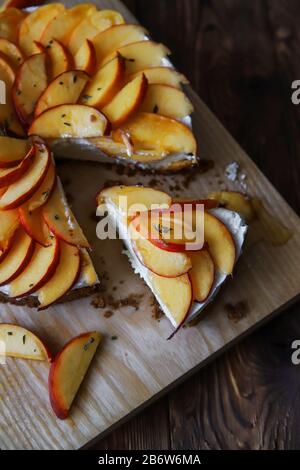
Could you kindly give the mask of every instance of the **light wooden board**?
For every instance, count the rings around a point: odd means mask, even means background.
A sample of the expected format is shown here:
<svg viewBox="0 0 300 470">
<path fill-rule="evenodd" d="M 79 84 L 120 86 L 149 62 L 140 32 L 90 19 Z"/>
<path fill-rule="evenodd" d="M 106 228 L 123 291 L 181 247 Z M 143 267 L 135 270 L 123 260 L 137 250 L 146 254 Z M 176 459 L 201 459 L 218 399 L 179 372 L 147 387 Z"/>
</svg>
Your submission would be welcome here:
<svg viewBox="0 0 300 470">
<path fill-rule="evenodd" d="M 0 321 L 18 323 L 39 333 L 56 350 L 74 335 L 97 328 L 103 332 L 105 339 L 77 399 L 70 419 L 62 422 L 56 419 L 50 407 L 47 387 L 48 365 L 34 362 L 8 359 L 6 365 L 0 366 L 0 449 L 72 449 L 81 447 L 142 407 L 206 363 L 219 352 L 282 309 L 288 303 L 296 299 L 300 291 L 300 223 L 297 216 L 196 95 L 190 91 L 195 107 L 194 127 L 199 140 L 200 155 L 204 159 L 212 159 L 216 165 L 208 172 L 198 176 L 182 194 L 188 196 L 205 196 L 209 190 L 220 188 L 220 178 L 230 189 L 240 189 L 236 184 L 229 184 L 224 175 L 225 167 L 235 160 L 246 174 L 249 194 L 261 197 L 274 215 L 294 231 L 294 236 L 286 245 L 275 248 L 261 241 L 253 228 L 233 279 L 227 282 L 201 322 L 196 327 L 183 329 L 172 341 L 165 341 L 172 328 L 166 318 L 158 322 L 152 318 L 151 295 L 141 280 L 133 274 L 125 256 L 121 254 L 123 244 L 119 241 L 98 241 L 95 234 L 95 222 L 92 218 L 94 195 L 106 180 L 122 180 L 131 184 L 140 183 L 147 184 L 153 177 L 140 175 L 128 178 L 100 165 L 70 162 L 59 164 L 59 171 L 66 184 L 66 191 L 74 197 L 73 209 L 94 247 L 93 257 L 99 274 L 106 272 L 110 277 L 104 283 L 116 299 L 122 299 L 133 293 L 140 293 L 144 297 L 137 312 L 130 307 L 118 309 L 111 318 L 104 318 L 102 310 L 95 310 L 87 299 L 55 307 L 41 313 L 31 309 L 0 305 Z M 249 309 L 248 314 L 236 324 L 229 320 L 223 307 L 227 302 L 234 303 L 246 300 Z M 178 176 L 155 177 L 162 189 L 182 183 L 184 177 Z M 98 2 L 101 7 L 119 9 L 130 22 L 133 18 L 118 0 Z M 113 335 L 119 337 L 115 342 L 109 338 Z"/>
</svg>

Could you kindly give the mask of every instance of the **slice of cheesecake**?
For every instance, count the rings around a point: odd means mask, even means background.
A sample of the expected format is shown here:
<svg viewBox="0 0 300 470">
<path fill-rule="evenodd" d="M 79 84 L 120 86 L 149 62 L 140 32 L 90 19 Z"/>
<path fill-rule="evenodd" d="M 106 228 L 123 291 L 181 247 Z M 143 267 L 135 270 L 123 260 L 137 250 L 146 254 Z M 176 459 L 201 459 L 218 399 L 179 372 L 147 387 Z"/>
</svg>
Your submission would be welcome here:
<svg viewBox="0 0 300 470">
<path fill-rule="evenodd" d="M 61 183 L 57 175 L 54 159 L 47 145 L 38 137 L 23 140 L 0 136 L 0 301 L 44 309 L 55 303 L 74 299 L 89 295 L 97 289 L 99 281 L 88 252 L 89 244 L 67 203 Z"/>
<path fill-rule="evenodd" d="M 173 201 L 169 195 L 161 191 L 138 186 L 116 186 L 102 190 L 98 196 L 98 210 L 106 209 L 111 223 L 116 227 L 126 247 L 126 254 L 135 272 L 141 276 L 155 296 L 162 310 L 176 329 L 193 319 L 211 302 L 228 276 L 232 274 L 236 263 L 241 253 L 243 244 L 247 231 L 247 225 L 238 213 L 217 206 L 217 202 L 210 199 Z M 199 222 L 195 226 L 196 213 L 199 209 Z M 184 224 L 185 230 L 175 233 Z M 191 224 L 184 219 L 186 213 Z"/>
</svg>

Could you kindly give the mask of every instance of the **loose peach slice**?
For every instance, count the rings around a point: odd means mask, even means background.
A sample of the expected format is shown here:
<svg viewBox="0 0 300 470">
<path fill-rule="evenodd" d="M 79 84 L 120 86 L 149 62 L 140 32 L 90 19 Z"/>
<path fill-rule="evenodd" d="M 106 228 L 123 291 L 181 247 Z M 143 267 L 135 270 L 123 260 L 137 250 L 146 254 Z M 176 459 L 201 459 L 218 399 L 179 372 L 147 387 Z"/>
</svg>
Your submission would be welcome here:
<svg viewBox="0 0 300 470">
<path fill-rule="evenodd" d="M 151 282 L 154 293 L 163 305 L 165 306 L 169 313 L 170 319 L 174 326 L 180 326 L 185 319 L 190 309 L 192 303 L 193 297 L 191 282 L 190 282 L 188 274 L 173 278 L 162 277 L 152 273 L 151 276 Z"/>
<path fill-rule="evenodd" d="M 4 136 L 0 136 L 0 168 L 9 168 L 19 164 L 26 155 L 30 151 L 31 145 L 27 140 L 16 139 L 9 137 Z"/>
<path fill-rule="evenodd" d="M 80 275 L 81 265 L 81 257 L 79 249 L 60 240 L 60 258 L 59 263 L 54 274 L 46 284 L 44 284 L 38 292 L 38 299 L 40 303 L 39 310 L 43 310 L 59 300 L 70 291 Z"/>
<path fill-rule="evenodd" d="M 59 241 L 54 237 L 50 246 L 46 247 L 35 245 L 34 251 L 30 261 L 26 267 L 17 278 L 14 279 L 9 285 L 9 294 L 11 297 L 18 298 L 31 295 L 48 282 L 54 274 L 59 262 L 59 247 L 60 249 Z"/>
<path fill-rule="evenodd" d="M 26 56 L 30 56 L 36 53 L 35 45 L 35 41 L 39 41 L 43 33 L 48 25 L 55 17 L 60 15 L 64 13 L 65 8 L 63 4 L 59 3 L 53 3 L 53 4 L 42 6 L 29 14 L 22 22 L 20 27 L 19 36 L 19 43 L 22 50 Z"/>
<path fill-rule="evenodd" d="M 93 76 L 92 80 L 88 83 L 83 92 L 80 102 L 100 109 L 113 99 L 114 96 L 121 87 L 125 70 L 125 64 L 123 58 L 119 54 L 116 58 L 109 62 L 103 67 L 99 69 L 97 73 Z"/>
<path fill-rule="evenodd" d="M 9 62 L 12 66 L 14 69 L 18 68 L 23 61 L 24 59 L 23 55 L 19 48 L 15 44 L 8 40 L 4 38 L 0 38 L 0 54 L 3 54 L 4 58 L 9 61 Z"/>
<path fill-rule="evenodd" d="M 14 108 L 11 95 L 13 86 L 15 79 L 15 75 L 13 70 L 11 66 L 0 56 L 0 88 L 3 94 L 5 93 L 6 102 L 4 103 L 0 102 L 0 126 L 6 131 L 11 132 L 19 136 L 24 135 L 24 132 L 19 122 L 16 114 Z"/>
<path fill-rule="evenodd" d="M 103 136 L 109 130 L 109 124 L 106 118 L 101 112 L 94 108 L 84 105 L 72 104 L 70 105 L 61 105 L 47 110 L 36 118 L 35 119 L 29 129 L 28 134 L 32 135 L 36 134 L 43 138 L 76 137 L 83 138 Z"/>
<path fill-rule="evenodd" d="M 74 57 L 74 61 L 75 67 L 78 70 L 82 70 L 89 74 L 89 75 L 93 75 L 95 67 L 96 67 L 96 54 L 95 49 L 93 43 L 89 40 L 85 40 Z"/>
<path fill-rule="evenodd" d="M 123 87 L 119 93 L 117 93 L 110 103 L 101 110 L 111 123 L 113 127 L 119 127 L 133 115 L 140 105 L 144 98 L 147 90 L 147 80 L 144 75 L 141 75 Z"/>
<path fill-rule="evenodd" d="M 36 104 L 42 92 L 43 93 L 47 86 L 46 57 L 46 53 L 40 53 L 32 56 L 25 60 L 18 70 L 13 88 L 12 94 L 15 107 L 20 120 L 26 125 L 30 124 Z"/>
<path fill-rule="evenodd" d="M 78 25 L 73 31 L 70 37 L 68 44 L 68 48 L 73 55 L 77 53 L 82 44 L 84 40 L 93 38 L 98 34 L 114 25 L 124 24 L 124 20 L 121 14 L 116 11 L 110 10 L 101 10 L 91 15 L 87 15 Z"/>
<path fill-rule="evenodd" d="M 101 334 L 95 331 L 94 332 L 84 333 L 68 342 L 55 358 L 50 370 L 49 379 L 49 392 L 51 405 L 57 417 L 62 420 L 67 418 L 71 407 L 96 351 L 101 340 Z"/>
<path fill-rule="evenodd" d="M 128 77 L 129 82 L 139 74 L 143 73 L 146 77 L 148 81 L 149 85 L 155 84 L 159 84 L 171 86 L 180 89 L 182 84 L 188 84 L 189 82 L 185 76 L 174 69 L 170 67 L 157 66 L 157 67 L 152 66 L 144 69 Z"/>
<path fill-rule="evenodd" d="M 195 300 L 199 302 L 204 302 L 210 294 L 214 281 L 215 270 L 214 263 L 208 251 L 207 250 L 203 250 L 195 253 L 190 253 L 190 256 L 192 264 L 192 268 L 189 272 L 189 276 L 192 284 L 193 295 Z"/>
<path fill-rule="evenodd" d="M 221 206 L 233 211 L 239 212 L 245 220 L 249 223 L 255 218 L 255 211 L 250 200 L 246 198 L 243 194 L 233 191 L 223 191 L 221 192 L 213 192 L 209 193 L 209 197 L 217 201 L 221 204 Z"/>
<path fill-rule="evenodd" d="M 130 223 L 129 232 L 134 250 L 141 263 L 151 271 L 157 275 L 169 278 L 174 278 L 182 275 L 188 272 L 192 266 L 190 259 L 185 253 L 171 253 L 160 249 L 155 246 L 148 240 L 141 235 L 135 228 L 133 223 Z"/>
<path fill-rule="evenodd" d="M 1 286 L 13 281 L 26 267 L 30 261 L 34 250 L 34 242 L 26 233 L 21 227 L 16 232 L 14 236 L 13 243 L 7 255 L 4 259 L 0 264 L 0 284 Z"/>
<path fill-rule="evenodd" d="M 48 348 L 39 337 L 29 330 L 18 325 L 3 323 L 0 326 L 0 339 L 5 345 L 5 355 L 9 357 L 52 362 L 52 356 Z"/>
<path fill-rule="evenodd" d="M 40 208 L 34 211 L 29 211 L 27 204 L 23 204 L 18 210 L 20 222 L 23 227 L 25 231 L 33 240 L 39 244 L 44 247 L 50 246 L 52 242 L 51 240 L 49 228 L 45 223 L 43 217 L 42 211 Z"/>
<path fill-rule="evenodd" d="M 167 85 L 153 84 L 148 86 L 147 92 L 144 100 L 140 108 L 140 111 L 153 113 L 157 113 L 161 115 L 175 119 L 181 119 L 191 114 L 194 109 L 192 104 L 183 91 Z"/>
<path fill-rule="evenodd" d="M 91 3 L 87 3 L 85 4 L 80 4 L 69 9 L 65 10 L 58 15 L 54 17 L 51 21 L 46 27 L 40 38 L 40 42 L 45 46 L 49 45 L 51 40 L 56 39 L 60 40 L 63 44 L 67 45 L 69 41 L 71 35 L 73 31 L 76 27 L 82 20 L 87 14 L 94 14 L 96 11 L 96 7 Z"/>
<path fill-rule="evenodd" d="M 129 135 L 135 148 L 144 148 L 163 151 L 167 154 L 172 153 L 182 153 L 196 155 L 197 147 L 196 141 L 194 135 L 188 127 L 178 121 L 151 113 L 139 113 L 120 128 Z M 115 140 L 115 135 L 112 136 Z"/>
<path fill-rule="evenodd" d="M 29 168 L 33 161 L 35 152 L 33 145 L 29 150 L 27 154 L 21 161 L 18 165 L 8 168 L 0 168 L 0 188 L 3 188 L 12 184 L 22 177 L 22 176 Z"/>
<path fill-rule="evenodd" d="M 172 203 L 172 198 L 166 193 L 155 189 L 136 186 L 114 186 L 112 187 L 106 188 L 99 193 L 97 197 L 97 201 L 98 205 L 110 203 L 114 204 L 119 209 L 121 213 L 127 217 L 133 217 L 139 212 L 146 211 L 154 208 L 168 208 Z"/>
<path fill-rule="evenodd" d="M 98 65 L 103 64 L 109 60 L 105 58 L 124 45 L 139 41 L 143 41 L 145 39 L 146 31 L 144 28 L 138 25 L 130 24 L 122 24 L 120 25 L 115 25 L 96 35 L 92 40 L 92 42 L 94 45 L 96 53 L 96 60 Z"/>
<path fill-rule="evenodd" d="M 69 207 L 64 194 L 60 181 L 58 181 L 56 186 L 46 204 L 42 207 L 44 220 L 52 232 L 59 238 L 72 245 L 75 245 L 83 247 L 89 247 L 89 244 Z"/>
<path fill-rule="evenodd" d="M 58 40 L 55 39 L 49 42 L 51 43 L 46 47 L 48 57 L 50 61 L 50 80 L 52 80 L 56 77 L 65 72 L 72 69 L 73 63 L 73 58 L 65 46 Z"/>
<path fill-rule="evenodd" d="M 210 254 L 217 268 L 222 272 L 226 274 L 231 274 L 233 270 L 236 258 L 236 247 L 232 235 L 223 222 L 222 222 L 215 216 L 205 211 L 204 216 L 204 236 L 207 243 Z"/>
<path fill-rule="evenodd" d="M 20 10 L 16 8 L 8 8 L 0 13 L 0 37 L 7 39 L 15 44 L 19 43 L 18 42 L 18 34 L 21 23 L 25 16 L 25 13 Z"/>
<path fill-rule="evenodd" d="M 50 196 L 55 185 L 56 181 L 56 173 L 54 163 L 51 161 L 46 175 L 41 185 L 37 190 L 26 203 L 26 205 L 29 211 L 33 211 L 44 205 Z"/>
<path fill-rule="evenodd" d="M 20 179 L 8 187 L 7 191 L 0 197 L 0 210 L 4 210 L 15 209 L 25 202 L 35 193 L 42 183 L 47 173 L 50 162 L 50 154 L 46 146 L 39 144 L 35 144 L 35 155 L 32 163 L 29 168 Z"/>
<path fill-rule="evenodd" d="M 146 41 L 142 40 L 137 42 L 128 43 L 118 48 L 109 55 L 105 57 L 101 62 L 101 66 L 102 65 L 113 58 L 117 52 L 122 56 L 123 56 L 126 62 L 126 71 L 127 75 L 134 74 L 146 68 L 160 66 L 162 63 L 162 61 L 166 56 L 170 54 L 170 50 L 162 44 L 151 41 Z"/>
<path fill-rule="evenodd" d="M 64 72 L 53 80 L 42 94 L 37 102 L 34 114 L 36 117 L 46 110 L 64 104 L 76 104 L 89 78 L 86 72 L 74 70 L 72 71 Z"/>
<path fill-rule="evenodd" d="M 0 240 L 1 248 L 7 241 L 7 240 L 11 239 L 14 233 L 18 227 L 19 225 L 18 211 L 16 210 L 10 210 L 6 211 L 0 211 Z"/>
</svg>

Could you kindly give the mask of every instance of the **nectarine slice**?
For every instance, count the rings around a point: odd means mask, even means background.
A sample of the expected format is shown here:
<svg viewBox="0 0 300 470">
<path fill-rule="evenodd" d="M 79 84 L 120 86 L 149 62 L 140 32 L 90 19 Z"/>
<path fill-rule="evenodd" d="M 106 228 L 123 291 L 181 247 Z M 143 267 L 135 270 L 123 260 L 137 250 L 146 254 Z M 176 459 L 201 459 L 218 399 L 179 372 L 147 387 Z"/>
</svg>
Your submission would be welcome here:
<svg viewBox="0 0 300 470">
<path fill-rule="evenodd" d="M 117 50 L 112 52 L 111 54 L 107 56 L 101 61 L 101 65 L 102 65 L 113 58 L 116 52 L 118 52 L 125 59 L 126 63 L 126 73 L 130 75 L 149 67 L 153 67 L 162 65 L 162 62 L 165 57 L 170 54 L 170 50 L 162 44 L 151 41 L 140 40 L 137 42 L 132 42 L 117 48 Z"/>
<path fill-rule="evenodd" d="M 80 102 L 100 109 L 110 101 L 121 87 L 122 82 L 125 70 L 125 64 L 123 58 L 118 55 L 117 57 L 98 70 L 91 80 L 86 86 L 81 97 Z"/>
<path fill-rule="evenodd" d="M 68 417 L 70 409 L 82 382 L 85 376 L 101 340 L 101 334 L 95 331 L 94 332 L 84 333 L 68 342 L 57 355 L 52 363 L 49 375 L 49 392 L 51 405 L 57 417 L 62 420 Z"/>
<path fill-rule="evenodd" d="M 0 53 L 3 54 L 4 58 L 9 61 L 9 62 L 13 67 L 14 69 L 18 68 L 23 61 L 24 59 L 22 52 L 20 50 L 17 45 L 16 45 L 10 41 L 4 38 L 0 38 Z"/>
<path fill-rule="evenodd" d="M 9 137 L 4 136 L 0 136 L 0 168 L 5 168 L 12 167 L 19 164 L 29 151 L 31 146 L 30 142 L 26 140 L 16 139 Z"/>
<path fill-rule="evenodd" d="M 82 259 L 81 268 L 79 282 L 81 281 L 88 285 L 92 286 L 93 285 L 98 281 L 98 277 L 94 267 L 92 261 L 88 252 L 85 248 L 81 248 L 81 261 Z"/>
<path fill-rule="evenodd" d="M 37 101 L 47 86 L 46 57 L 46 53 L 40 53 L 32 56 L 25 60 L 18 70 L 13 88 L 12 95 L 17 114 L 22 123 L 27 125 L 30 124 Z"/>
<path fill-rule="evenodd" d="M 195 138 L 191 130 L 186 126 L 178 121 L 151 113 L 139 113 L 120 128 L 127 133 L 132 141 L 135 148 L 144 148 L 163 151 L 167 154 L 174 153 L 182 153 L 196 155 L 197 146 Z"/>
<path fill-rule="evenodd" d="M 29 211 L 33 211 L 44 205 L 50 196 L 56 182 L 56 173 L 54 164 L 51 160 L 48 170 L 44 179 L 41 185 L 37 190 L 26 203 L 26 205 Z"/>
<path fill-rule="evenodd" d="M 25 269 L 29 262 L 32 256 L 34 248 L 34 241 L 26 233 L 21 227 L 16 232 L 14 236 L 13 243 L 7 255 L 4 259 L 0 264 L 0 286 L 4 285 L 12 281 Z"/>
<path fill-rule="evenodd" d="M 41 95 L 36 105 L 34 113 L 35 117 L 39 116 L 41 113 L 50 108 L 65 104 L 76 104 L 89 78 L 86 72 L 74 70 L 65 72 L 55 78 Z"/>
<path fill-rule="evenodd" d="M 36 50 L 34 42 L 39 41 L 43 33 L 48 25 L 56 16 L 60 15 L 64 12 L 65 8 L 63 4 L 59 3 L 53 3 L 53 4 L 42 6 L 29 14 L 22 22 L 20 27 L 19 36 L 19 43 L 24 53 L 28 56 L 30 56 L 36 53 Z"/>
<path fill-rule="evenodd" d="M 7 132 L 11 132 L 16 135 L 21 136 L 25 134 L 19 122 L 16 114 L 14 108 L 11 95 L 13 86 L 15 79 L 15 75 L 13 70 L 11 66 L 0 56 L 0 73 L 1 87 L 6 94 L 6 103 L 1 102 L 0 107 L 0 126 Z"/>
<path fill-rule="evenodd" d="M 93 75 L 96 64 L 96 54 L 95 49 L 93 43 L 89 40 L 85 40 L 82 45 L 74 57 L 74 65 L 77 70 L 82 70 L 89 74 L 89 75 Z"/>
<path fill-rule="evenodd" d="M 87 15 L 78 25 L 73 31 L 70 37 L 68 44 L 68 48 L 72 54 L 76 54 L 85 39 L 91 39 L 103 31 L 114 25 L 123 24 L 124 20 L 122 16 L 119 12 L 112 10 L 101 10 L 96 12 L 91 15 Z"/>
<path fill-rule="evenodd" d="M 110 102 L 110 103 L 103 108 L 102 107 L 102 111 L 111 123 L 113 127 L 118 127 L 121 125 L 133 115 L 143 100 L 145 96 L 147 89 L 147 80 L 143 74 L 130 82 L 121 89 Z"/>
<path fill-rule="evenodd" d="M 189 272 L 189 276 L 192 284 L 193 295 L 195 300 L 199 302 L 204 302 L 210 294 L 214 281 L 214 274 L 215 272 L 214 263 L 208 251 L 207 250 L 203 250 L 195 253 L 190 253 L 191 263 L 192 261 L 192 268 Z"/>
<path fill-rule="evenodd" d="M 193 298 L 191 282 L 190 282 L 188 274 L 173 278 L 162 277 L 152 273 L 150 277 L 153 291 L 159 300 L 165 307 L 168 313 L 168 317 L 174 326 L 181 325 L 188 313 L 192 303 Z"/>
<path fill-rule="evenodd" d="M 35 144 L 35 155 L 32 163 L 29 168 L 19 179 L 19 180 L 9 186 L 7 190 L 0 198 L 0 210 L 15 209 L 25 202 L 35 193 L 42 183 L 47 173 L 50 162 L 50 154 L 46 146 L 42 144 Z"/>
<path fill-rule="evenodd" d="M 128 77 L 128 80 L 132 80 L 134 78 L 139 74 L 144 73 L 147 79 L 149 84 L 161 84 L 171 86 L 180 89 L 182 84 L 188 84 L 189 82 L 185 76 L 174 69 L 170 67 L 156 66 L 151 66 L 140 71 Z"/>
<path fill-rule="evenodd" d="M 223 223 L 214 215 L 205 211 L 204 216 L 204 238 L 207 243 L 210 254 L 217 268 L 222 272 L 226 274 L 231 274 L 233 270 L 236 258 L 236 248 L 235 243 L 231 234 L 224 223 Z"/>
<path fill-rule="evenodd" d="M 20 10 L 16 8 L 8 8 L 0 13 L 0 37 L 7 39 L 12 42 L 16 44 L 18 43 L 18 34 L 21 23 L 25 16 L 25 13 Z"/>
<path fill-rule="evenodd" d="M 153 84 L 148 86 L 147 92 L 144 100 L 141 106 L 140 111 L 155 113 L 175 119 L 181 119 L 191 114 L 194 109 L 192 104 L 183 91 L 167 85 L 157 84 Z"/>
<path fill-rule="evenodd" d="M 9 293 L 10 297 L 19 298 L 30 295 L 35 292 L 48 282 L 54 274 L 59 262 L 59 241 L 54 237 L 53 237 L 51 246 L 43 247 L 39 245 L 35 245 L 34 251 L 29 263 L 19 276 L 14 279 L 9 285 Z"/>
<path fill-rule="evenodd" d="M 28 131 L 29 135 L 36 134 L 43 138 L 77 137 L 81 138 L 96 137 L 104 135 L 110 126 L 106 118 L 101 112 L 94 108 L 88 106 L 76 104 L 65 104 L 47 110 L 38 116 L 33 122 Z"/>
<path fill-rule="evenodd" d="M 18 211 L 16 210 L 10 210 L 6 211 L 0 211 L 0 244 L 4 243 L 12 237 L 16 229 L 18 228 L 19 224 Z"/>
<path fill-rule="evenodd" d="M 58 181 L 57 184 L 50 197 L 42 208 L 43 216 L 46 223 L 49 227 L 52 233 L 69 244 L 84 247 L 89 247 L 89 244 L 69 207 L 62 188 L 60 181 Z"/>
<path fill-rule="evenodd" d="M 20 222 L 27 234 L 35 241 L 40 245 L 45 247 L 51 245 L 50 231 L 48 227 L 43 220 L 43 216 L 41 208 L 32 211 L 28 209 L 28 205 L 26 203 L 19 207 L 18 210 Z"/>
<path fill-rule="evenodd" d="M 65 72 L 72 69 L 73 63 L 73 58 L 69 52 L 64 45 L 60 43 L 60 41 L 53 39 L 46 49 L 47 50 L 47 54 L 50 60 L 50 80 L 52 80 L 56 77 Z"/>
<path fill-rule="evenodd" d="M 255 217 L 255 211 L 250 200 L 244 195 L 238 192 L 234 191 L 223 191 L 219 192 L 212 192 L 208 194 L 210 198 L 217 201 L 221 206 L 226 208 L 226 209 L 234 211 L 239 212 L 246 222 L 250 223 Z"/>
<path fill-rule="evenodd" d="M 52 276 L 48 282 L 42 286 L 38 292 L 38 298 L 40 305 L 39 310 L 45 309 L 62 298 L 73 286 L 76 282 L 80 274 L 81 268 L 81 259 L 80 250 L 76 247 L 68 244 L 60 240 L 60 256 L 59 263 L 54 274 Z"/>
<path fill-rule="evenodd" d="M 27 155 L 23 158 L 19 164 L 13 167 L 5 168 L 0 168 L 0 188 L 3 188 L 12 184 L 16 182 L 28 169 L 32 163 L 35 154 L 35 150 L 33 146 L 32 146 L 27 153 Z"/>
<path fill-rule="evenodd" d="M 18 325 L 4 323 L 0 323 L 0 339 L 5 345 L 5 355 L 9 357 L 52 362 L 52 356 L 47 346 L 42 341 L 42 340 L 31 331 Z"/>
<path fill-rule="evenodd" d="M 109 60 L 105 60 L 108 56 L 122 46 L 131 43 L 144 40 L 145 39 L 146 31 L 144 28 L 138 25 L 130 24 L 123 24 L 119 25 L 115 25 L 109 28 L 93 37 L 92 42 L 94 45 L 96 53 L 96 60 L 98 65 L 103 64 Z"/>
</svg>

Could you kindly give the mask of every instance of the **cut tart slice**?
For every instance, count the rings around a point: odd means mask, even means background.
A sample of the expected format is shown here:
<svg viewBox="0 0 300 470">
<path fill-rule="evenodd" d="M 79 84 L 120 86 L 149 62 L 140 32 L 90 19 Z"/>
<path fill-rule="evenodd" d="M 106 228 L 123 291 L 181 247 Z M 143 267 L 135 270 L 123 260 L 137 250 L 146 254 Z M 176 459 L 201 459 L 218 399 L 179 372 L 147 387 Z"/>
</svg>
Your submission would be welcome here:
<svg viewBox="0 0 300 470">
<path fill-rule="evenodd" d="M 10 165 L 0 169 L 2 179 L 8 185 L 0 190 L 0 301 L 10 302 L 16 304 L 45 308 L 55 303 L 89 295 L 95 291 L 99 283 L 98 278 L 87 250 L 89 244 L 69 207 L 61 184 L 57 176 L 54 160 L 48 147 L 40 138 L 35 137 L 27 141 L 2 137 L 2 145 L 0 159 L 3 165 Z"/>
<path fill-rule="evenodd" d="M 216 202 L 208 199 L 174 201 L 165 193 L 144 187 L 114 186 L 103 190 L 97 195 L 98 207 L 106 208 L 110 221 L 116 224 L 119 234 L 126 246 L 126 253 L 135 272 L 140 275 L 153 292 L 161 308 L 177 331 L 181 325 L 195 318 L 214 297 L 228 275 L 232 274 L 235 265 L 241 253 L 242 247 L 247 231 L 247 225 L 237 212 L 216 206 Z M 203 215 L 199 219 L 194 216 L 196 210 Z M 203 242 L 199 244 L 198 233 Z"/>
</svg>

